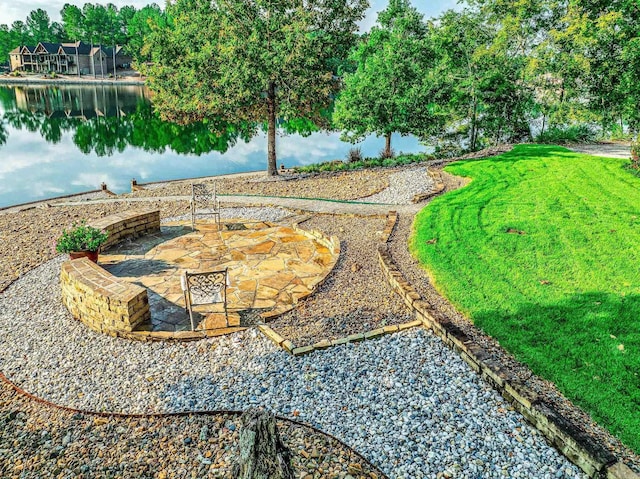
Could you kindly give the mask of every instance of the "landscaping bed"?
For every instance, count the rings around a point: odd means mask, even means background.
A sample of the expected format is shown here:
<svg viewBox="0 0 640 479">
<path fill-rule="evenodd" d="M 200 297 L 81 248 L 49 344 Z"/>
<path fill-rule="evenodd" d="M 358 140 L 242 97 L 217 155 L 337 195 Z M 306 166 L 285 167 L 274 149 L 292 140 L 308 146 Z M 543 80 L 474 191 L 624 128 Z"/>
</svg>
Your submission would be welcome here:
<svg viewBox="0 0 640 479">
<path fill-rule="evenodd" d="M 64 410 L 34 401 L 17 393 L 12 387 L 0 380 L 0 450 L 5 451 L 0 457 L 0 476 L 28 478 L 51 477 L 101 478 L 118 477 L 154 477 L 158 478 L 185 477 L 196 471 L 198 477 L 233 478 L 233 465 L 239 453 L 239 416 L 234 414 L 192 415 L 157 417 L 107 417 Z M 297 478 L 343 478 L 347 474 L 364 479 L 376 479 L 384 477 L 379 471 L 343 445 L 330 437 L 306 427 L 286 421 L 279 421 L 278 426 L 284 442 L 293 451 L 293 466 Z"/>
</svg>

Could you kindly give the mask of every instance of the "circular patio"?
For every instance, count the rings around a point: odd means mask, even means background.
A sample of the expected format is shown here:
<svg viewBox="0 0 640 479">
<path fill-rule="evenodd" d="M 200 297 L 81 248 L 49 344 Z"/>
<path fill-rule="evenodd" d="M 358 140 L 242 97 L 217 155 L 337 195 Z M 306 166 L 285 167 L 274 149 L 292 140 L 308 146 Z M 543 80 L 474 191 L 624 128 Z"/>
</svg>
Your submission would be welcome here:
<svg viewBox="0 0 640 479">
<path fill-rule="evenodd" d="M 219 226 L 214 222 L 200 223 L 193 232 L 185 221 L 163 224 L 161 232 L 123 243 L 100 255 L 100 265 L 114 276 L 147 288 L 152 320 L 136 328 L 159 339 L 170 338 L 188 339 L 191 327 L 185 304 L 180 279 L 184 272 L 204 272 L 228 268 L 230 282 L 227 293 L 229 327 L 220 306 L 197 308 L 199 324 L 196 329 L 208 336 L 230 333 L 267 320 L 292 309 L 299 300 L 311 294 L 332 270 L 339 256 L 339 242 L 334 238 L 330 239 L 318 232 L 301 230 L 294 226 L 256 221 L 238 220 L 222 222 Z"/>
</svg>

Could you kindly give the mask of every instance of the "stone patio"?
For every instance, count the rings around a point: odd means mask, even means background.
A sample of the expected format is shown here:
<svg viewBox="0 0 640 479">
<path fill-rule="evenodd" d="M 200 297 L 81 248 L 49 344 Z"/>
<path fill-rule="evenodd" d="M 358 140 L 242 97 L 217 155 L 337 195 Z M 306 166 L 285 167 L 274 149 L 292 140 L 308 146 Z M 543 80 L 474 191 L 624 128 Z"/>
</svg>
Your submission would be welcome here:
<svg viewBox="0 0 640 479">
<path fill-rule="evenodd" d="M 151 310 L 151 323 L 144 324 L 139 330 L 163 333 L 173 333 L 191 330 L 179 279 L 185 270 L 190 272 L 228 269 L 230 278 L 228 293 L 229 327 L 226 327 L 225 315 L 220 304 L 196 307 L 200 321 L 197 329 L 206 330 L 208 335 L 227 334 L 265 321 L 292 309 L 300 299 L 310 295 L 331 271 L 339 256 L 339 244 L 336 238 L 331 240 L 316 232 L 307 232 L 287 225 L 238 220 L 226 221 L 218 226 L 212 221 L 199 224 L 194 232 L 186 221 L 163 224 L 160 232 L 137 239 L 123 242 L 100 255 L 100 265 L 113 275 L 147 288 Z"/>
</svg>

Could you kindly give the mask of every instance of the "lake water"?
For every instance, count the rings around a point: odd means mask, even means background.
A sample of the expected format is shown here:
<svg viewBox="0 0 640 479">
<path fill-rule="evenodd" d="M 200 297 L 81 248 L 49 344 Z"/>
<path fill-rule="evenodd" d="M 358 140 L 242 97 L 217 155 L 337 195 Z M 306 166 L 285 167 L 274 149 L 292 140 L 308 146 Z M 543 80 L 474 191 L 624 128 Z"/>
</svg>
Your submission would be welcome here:
<svg viewBox="0 0 640 479">
<path fill-rule="evenodd" d="M 110 190 L 119 193 L 128 191 L 131 179 L 136 178 L 139 183 L 261 170 L 266 168 L 267 141 L 263 132 L 253 136 L 231 126 L 223 136 L 213 135 L 207 125 L 198 124 L 185 127 L 161 121 L 153 112 L 147 89 L 142 86 L 83 85 L 35 86 L 0 86 L 0 207 L 96 189 L 104 182 Z M 352 144 L 340 141 L 339 133 L 313 132 L 307 136 L 297 133 L 286 134 L 282 130 L 277 139 L 278 163 L 289 167 L 345 158 Z M 394 135 L 392 145 L 396 152 L 412 153 L 426 150 L 416 138 Z M 358 145 L 365 156 L 375 156 L 384 146 L 384 139 L 371 136 Z M 304 125 L 283 125 L 290 131 L 304 129 Z"/>
</svg>

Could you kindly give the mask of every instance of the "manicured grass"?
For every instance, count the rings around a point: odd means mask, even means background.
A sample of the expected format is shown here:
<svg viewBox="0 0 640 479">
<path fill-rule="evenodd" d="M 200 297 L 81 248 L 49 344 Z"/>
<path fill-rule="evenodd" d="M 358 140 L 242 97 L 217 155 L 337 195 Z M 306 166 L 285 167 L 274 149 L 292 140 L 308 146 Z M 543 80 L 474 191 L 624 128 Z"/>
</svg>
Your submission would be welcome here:
<svg viewBox="0 0 640 479">
<path fill-rule="evenodd" d="M 603 158 L 579 154 L 555 146 L 521 145 L 510 152 L 490 159 L 456 162 L 445 169 L 452 174 L 472 178 L 470 185 L 436 199 L 417 215 L 411 249 L 432 276 L 438 289 L 474 322 L 538 374 L 556 383 L 565 395 L 592 414 L 595 419 L 640 454 L 640 180 L 625 169 L 626 160 Z"/>
</svg>

